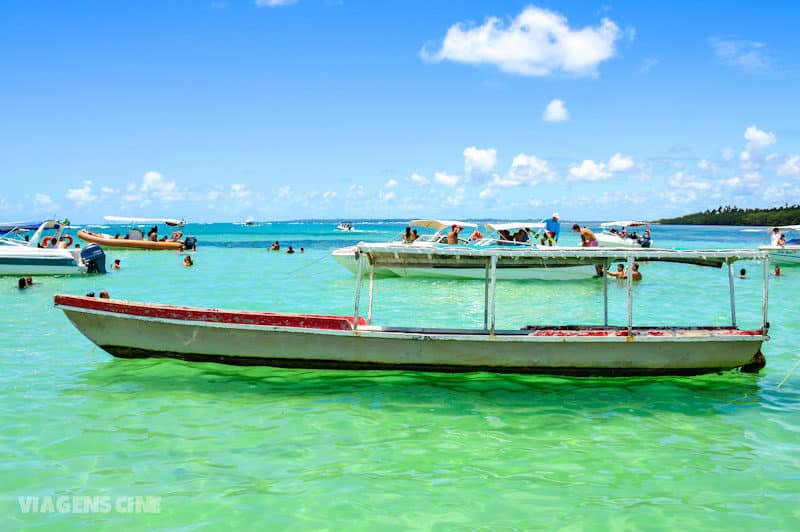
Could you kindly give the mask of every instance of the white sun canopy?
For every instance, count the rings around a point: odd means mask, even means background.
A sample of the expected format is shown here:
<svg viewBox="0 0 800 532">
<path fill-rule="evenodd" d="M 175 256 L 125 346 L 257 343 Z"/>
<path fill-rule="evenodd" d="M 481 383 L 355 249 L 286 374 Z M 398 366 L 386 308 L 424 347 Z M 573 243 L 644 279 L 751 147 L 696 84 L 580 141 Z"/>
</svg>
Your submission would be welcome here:
<svg viewBox="0 0 800 532">
<path fill-rule="evenodd" d="M 619 221 L 605 222 L 600 224 L 601 227 L 629 227 L 646 226 L 651 225 L 651 222 L 644 221 L 622 220 L 624 221 Z"/>
<path fill-rule="evenodd" d="M 494 223 L 486 223 L 484 227 L 488 230 L 500 231 L 503 230 L 509 231 L 523 229 L 537 229 L 544 228 L 545 224 L 541 222 L 510 222 Z"/>
<path fill-rule="evenodd" d="M 164 223 L 173 226 L 182 226 L 186 223 L 183 219 L 160 218 L 130 217 L 112 216 L 104 216 L 104 220 L 114 223 L 147 223 L 145 224 L 154 223 Z"/>
<path fill-rule="evenodd" d="M 451 227 L 455 225 L 466 228 L 477 228 L 477 224 L 452 220 L 412 220 L 407 224 L 413 226 L 431 229 L 440 230 Z"/>
</svg>

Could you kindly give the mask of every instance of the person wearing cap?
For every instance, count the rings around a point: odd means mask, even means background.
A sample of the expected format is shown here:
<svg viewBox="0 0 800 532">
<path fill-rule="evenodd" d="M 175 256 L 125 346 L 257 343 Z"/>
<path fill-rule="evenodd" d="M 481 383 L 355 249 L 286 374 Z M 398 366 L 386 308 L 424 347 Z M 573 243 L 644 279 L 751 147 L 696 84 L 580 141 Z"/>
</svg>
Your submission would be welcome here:
<svg viewBox="0 0 800 532">
<path fill-rule="evenodd" d="M 546 242 L 551 246 L 558 242 L 560 230 L 559 214 L 556 211 L 551 218 L 541 220 L 545 225 L 545 230 L 542 236 L 541 243 L 543 246 Z"/>
<path fill-rule="evenodd" d="M 450 230 L 447 235 L 447 242 L 449 245 L 458 244 L 458 239 L 459 233 L 463 228 L 455 224 L 453 224 Z"/>
</svg>

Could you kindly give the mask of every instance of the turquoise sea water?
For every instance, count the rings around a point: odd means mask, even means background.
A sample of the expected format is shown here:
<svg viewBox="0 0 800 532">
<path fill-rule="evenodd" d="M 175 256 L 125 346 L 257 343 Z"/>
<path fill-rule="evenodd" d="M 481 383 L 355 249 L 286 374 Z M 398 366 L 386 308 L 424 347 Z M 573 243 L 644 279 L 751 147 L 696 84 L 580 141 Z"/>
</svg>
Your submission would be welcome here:
<svg viewBox="0 0 800 532">
<path fill-rule="evenodd" d="M 800 357 L 799 268 L 784 268 L 784 277 L 770 277 L 770 341 L 763 347 L 768 366 L 757 375 L 730 373 L 697 377 L 590 379 L 511 375 L 317 371 L 235 367 L 166 360 L 117 360 L 99 350 L 78 333 L 52 303 L 54 294 L 108 290 L 116 298 L 224 308 L 351 314 L 355 279 L 328 256 L 333 249 L 362 240 L 381 241 L 400 235 L 402 224 L 358 223 L 358 233 L 336 232 L 334 223 L 275 223 L 247 227 L 229 224 L 188 225 L 185 232 L 200 239 L 194 268 L 183 268 L 181 255 L 171 252 L 108 251 L 109 261 L 120 257 L 123 268 L 105 276 L 41 277 L 30 290 L 18 291 L 15 278 L 0 278 L 3 315 L 0 331 L 0 529 L 201 529 L 267 527 L 279 529 L 736 529 L 789 530 L 800 525 L 800 373 L 778 388 Z M 635 286 L 635 319 L 644 324 L 724 324 L 730 321 L 726 272 L 682 265 L 644 264 L 644 281 Z M 374 294 L 376 324 L 479 326 L 484 318 L 482 281 L 382 279 Z M 569 283 L 511 282 L 498 284 L 498 327 L 539 323 L 599 323 L 602 319 L 602 282 L 593 280 Z M 657 245 L 690 249 L 756 247 L 767 234 L 737 227 L 658 227 L 654 230 Z M 746 262 L 747 279 L 735 279 L 739 325 L 757 328 L 760 319 L 761 265 Z M 612 321 L 625 322 L 624 286 L 609 283 Z M 28 501 L 64 498 L 60 511 L 25 511 Z M 85 512 L 83 499 L 106 497 L 109 511 Z M 266 250 L 276 240 L 307 251 L 291 255 Z"/>
</svg>

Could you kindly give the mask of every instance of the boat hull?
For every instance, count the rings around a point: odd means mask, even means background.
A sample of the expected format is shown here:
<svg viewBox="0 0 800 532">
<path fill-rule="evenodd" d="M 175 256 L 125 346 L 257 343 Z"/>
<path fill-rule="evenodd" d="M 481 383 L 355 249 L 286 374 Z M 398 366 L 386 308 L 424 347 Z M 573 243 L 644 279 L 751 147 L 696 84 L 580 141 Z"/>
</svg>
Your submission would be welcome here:
<svg viewBox="0 0 800 532">
<path fill-rule="evenodd" d="M 634 239 L 630 238 L 624 238 L 606 233 L 599 233 L 595 235 L 600 247 L 621 248 L 626 248 L 635 249 L 643 247 L 641 243 Z M 651 240 L 648 247 L 653 247 L 653 241 Z"/>
<path fill-rule="evenodd" d="M 64 249 L 32 248 L 16 246 L 1 246 L 0 251 L 0 275 L 22 275 L 26 276 L 41 275 L 64 275 L 83 274 L 87 272 L 87 267 L 76 259 L 69 251 Z"/>
<path fill-rule="evenodd" d="M 362 325 L 352 330 L 352 318 L 344 317 L 222 311 L 70 296 L 56 296 L 56 304 L 85 336 L 112 355 L 124 358 L 161 357 L 232 364 L 303 368 L 352 369 L 392 369 L 444 372 L 490 372 L 620 376 L 635 375 L 685 375 L 715 372 L 749 365 L 759 361 L 761 344 L 768 337 L 761 331 L 744 331 L 732 328 L 636 328 L 629 337 L 626 328 L 604 327 L 531 327 L 520 330 L 490 332 L 440 329 L 391 328 Z"/>
<path fill-rule="evenodd" d="M 162 241 L 136 240 L 121 238 L 115 238 L 109 235 L 87 231 L 82 229 L 76 235 L 84 241 L 95 243 L 103 247 L 108 247 L 128 249 L 167 250 L 179 250 L 183 248 L 184 243 L 180 241 Z"/>
</svg>

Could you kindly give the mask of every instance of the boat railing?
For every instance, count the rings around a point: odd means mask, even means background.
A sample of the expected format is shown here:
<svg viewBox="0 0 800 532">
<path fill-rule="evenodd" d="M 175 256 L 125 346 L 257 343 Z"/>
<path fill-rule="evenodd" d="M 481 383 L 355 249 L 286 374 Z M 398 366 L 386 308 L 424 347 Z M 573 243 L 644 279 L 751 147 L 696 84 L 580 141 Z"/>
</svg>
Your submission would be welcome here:
<svg viewBox="0 0 800 532">
<path fill-rule="evenodd" d="M 372 325 L 375 268 L 402 264 L 406 266 L 427 266 L 434 257 L 439 261 L 443 258 L 484 268 L 484 331 L 491 335 L 495 335 L 497 269 L 499 263 L 513 262 L 517 266 L 523 263 L 531 267 L 570 264 L 584 264 L 601 266 L 606 272 L 612 262 L 625 262 L 630 272 L 635 261 L 668 262 L 720 268 L 726 265 L 729 281 L 731 328 L 737 328 L 737 322 L 734 283 L 734 262 L 741 260 L 751 260 L 762 261 L 763 269 L 761 331 L 765 336 L 769 328 L 768 315 L 769 254 L 762 250 L 676 250 L 645 248 L 594 248 L 570 247 L 512 250 L 493 248 L 474 248 L 458 246 L 440 247 L 404 248 L 401 256 L 397 248 L 384 245 L 361 243 L 353 249 L 357 259 L 364 255 L 367 260 L 357 260 L 356 283 L 353 322 L 353 328 L 358 329 L 360 298 L 365 266 L 369 268 L 369 291 L 367 325 Z M 628 274 L 626 282 L 627 302 L 627 335 L 634 337 L 633 310 L 633 276 Z M 603 326 L 609 327 L 608 294 L 608 276 L 603 275 Z"/>
</svg>

